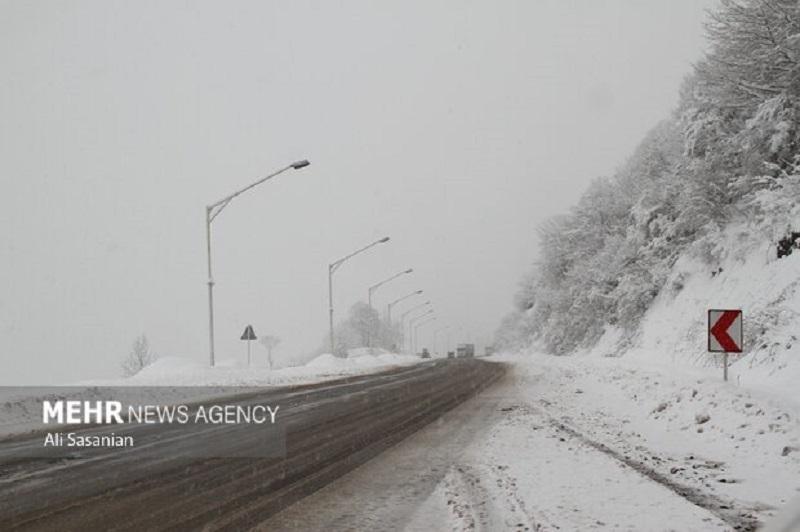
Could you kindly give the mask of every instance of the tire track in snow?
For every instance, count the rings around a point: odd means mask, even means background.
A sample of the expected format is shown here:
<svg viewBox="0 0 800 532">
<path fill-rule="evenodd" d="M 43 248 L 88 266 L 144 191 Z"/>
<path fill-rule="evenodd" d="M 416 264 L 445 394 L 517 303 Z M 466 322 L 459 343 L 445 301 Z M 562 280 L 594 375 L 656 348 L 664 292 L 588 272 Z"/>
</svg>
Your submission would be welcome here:
<svg viewBox="0 0 800 532">
<path fill-rule="evenodd" d="M 622 463 L 649 479 L 665 487 L 689 502 L 713 514 L 737 531 L 748 532 L 757 530 L 761 524 L 753 512 L 758 508 L 737 508 L 737 503 L 732 500 L 722 498 L 695 488 L 678 483 L 644 463 L 620 452 L 603 443 L 590 438 L 575 428 L 555 418 L 540 408 L 528 406 L 531 410 L 545 418 L 553 427 L 565 433 L 586 445 L 609 456 Z"/>
<path fill-rule="evenodd" d="M 451 515 L 453 530 L 475 530 L 479 531 L 512 530 L 522 532 L 537 531 L 544 530 L 527 510 L 516 489 L 516 482 L 499 468 L 491 468 L 487 466 L 474 467 L 462 463 L 451 467 L 442 484 L 443 493 Z"/>
</svg>

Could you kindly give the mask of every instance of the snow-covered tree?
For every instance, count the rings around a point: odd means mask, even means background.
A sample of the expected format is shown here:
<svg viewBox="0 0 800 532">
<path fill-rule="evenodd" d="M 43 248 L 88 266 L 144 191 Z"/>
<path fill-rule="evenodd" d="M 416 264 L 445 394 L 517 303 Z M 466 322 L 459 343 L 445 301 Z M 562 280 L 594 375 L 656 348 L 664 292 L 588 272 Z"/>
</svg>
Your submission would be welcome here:
<svg viewBox="0 0 800 532">
<path fill-rule="evenodd" d="M 539 230 L 540 258 L 526 277 L 514 301 L 514 311 L 503 322 L 496 335 L 500 344 L 523 346 L 535 339 L 558 355 L 595 342 L 609 324 L 632 332 L 663 287 L 679 254 L 689 250 L 708 263 L 713 272 L 722 253 L 718 244 L 720 230 L 734 215 L 752 220 L 767 238 L 794 246 L 794 235 L 800 232 L 797 204 L 800 143 L 800 3 L 796 0 L 722 0 L 718 9 L 710 15 L 708 27 L 709 51 L 684 82 L 675 115 L 655 126 L 615 176 L 595 180 L 570 212 L 547 221 Z"/>
<path fill-rule="evenodd" d="M 379 312 L 364 302 L 357 302 L 350 308 L 347 318 L 336 325 L 334 338 L 335 342 L 335 354 L 344 357 L 349 349 L 368 346 L 370 344 L 374 347 L 379 347 L 389 350 L 397 345 L 402 334 L 398 324 L 389 325 L 379 317 Z M 330 339 L 326 338 L 326 348 Z M 324 347 L 321 352 L 325 351 Z"/>
<path fill-rule="evenodd" d="M 127 377 L 135 375 L 145 367 L 156 361 L 159 356 L 151 350 L 147 337 L 143 333 L 134 340 L 130 351 L 121 364 L 123 375 Z"/>
<path fill-rule="evenodd" d="M 271 370 L 273 366 L 273 359 L 272 355 L 275 348 L 280 344 L 281 340 L 279 337 L 271 335 L 264 335 L 259 338 L 259 343 L 267 350 L 268 360 L 268 364 Z"/>
</svg>

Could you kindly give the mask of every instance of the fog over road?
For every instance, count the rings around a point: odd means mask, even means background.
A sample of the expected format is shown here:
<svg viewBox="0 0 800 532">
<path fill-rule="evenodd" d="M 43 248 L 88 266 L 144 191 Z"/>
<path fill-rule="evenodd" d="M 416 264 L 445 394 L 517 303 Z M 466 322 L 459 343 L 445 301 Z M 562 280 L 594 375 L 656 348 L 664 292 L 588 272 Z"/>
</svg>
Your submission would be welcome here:
<svg viewBox="0 0 800 532">
<path fill-rule="evenodd" d="M 255 526 L 295 501 L 349 471 L 410 434 L 492 383 L 506 371 L 503 364 L 473 360 L 440 360 L 397 370 L 310 386 L 282 388 L 247 397 L 241 404 L 271 404 L 280 406 L 279 419 L 287 431 L 285 457 L 196 458 L 200 456 L 246 456 L 246 450 L 263 443 L 263 433 L 251 425 L 194 425 L 187 434 L 185 426 L 178 434 L 174 425 L 145 425 L 119 429 L 135 436 L 137 446 L 127 449 L 108 449 L 96 454 L 76 454 L 69 458 L 31 458 L 42 445 L 42 436 L 0 443 L 0 529 L 60 530 L 123 529 L 240 529 Z"/>
</svg>

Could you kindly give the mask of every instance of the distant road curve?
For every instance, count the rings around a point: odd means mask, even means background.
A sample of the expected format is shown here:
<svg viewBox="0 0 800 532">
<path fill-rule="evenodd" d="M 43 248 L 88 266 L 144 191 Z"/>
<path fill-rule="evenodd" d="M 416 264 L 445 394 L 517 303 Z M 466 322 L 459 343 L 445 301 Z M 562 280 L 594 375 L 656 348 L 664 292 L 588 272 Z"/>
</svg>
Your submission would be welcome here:
<svg viewBox="0 0 800 532">
<path fill-rule="evenodd" d="M 279 417 L 287 424 L 286 455 L 282 458 L 185 458 L 198 450 L 219 449 L 218 456 L 231 456 L 230 450 L 258 443 L 258 436 L 246 425 L 220 431 L 219 427 L 201 426 L 189 437 L 170 436 L 170 425 L 137 426 L 130 429 L 136 437 L 137 447 L 123 451 L 112 449 L 97 456 L 66 459 L 21 458 L 28 446 L 42 446 L 42 438 L 0 443 L 0 530 L 18 529 L 25 530 L 152 530 L 175 529 L 236 530 L 249 528 L 366 461 L 494 382 L 505 372 L 505 365 L 474 359 L 439 360 L 395 370 L 312 385 L 272 389 L 258 395 L 248 395 L 244 402 L 277 404 L 281 408 Z"/>
</svg>

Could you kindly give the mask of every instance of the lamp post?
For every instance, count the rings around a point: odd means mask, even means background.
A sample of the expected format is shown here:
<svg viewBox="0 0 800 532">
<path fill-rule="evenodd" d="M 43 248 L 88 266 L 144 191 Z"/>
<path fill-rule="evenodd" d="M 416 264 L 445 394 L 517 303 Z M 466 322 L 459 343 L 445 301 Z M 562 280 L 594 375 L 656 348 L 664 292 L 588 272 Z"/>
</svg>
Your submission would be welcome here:
<svg viewBox="0 0 800 532">
<path fill-rule="evenodd" d="M 425 302 L 417 305 L 409 309 L 401 315 L 401 324 L 403 324 L 404 326 L 406 316 L 426 306 L 431 304 L 431 300 L 429 300 Z"/>
<path fill-rule="evenodd" d="M 412 317 L 409 321 L 408 333 L 408 337 L 409 343 L 413 353 L 415 353 L 414 349 L 415 349 L 413 333 L 415 324 L 418 320 L 426 318 L 433 314 L 434 314 L 434 310 L 431 308 L 422 314 Z"/>
<path fill-rule="evenodd" d="M 450 326 L 445 326 L 438 329 L 434 332 L 433 342 L 434 346 L 434 351 L 438 353 L 438 350 L 436 349 L 438 342 L 438 335 L 439 333 L 444 331 L 450 329 Z"/>
<path fill-rule="evenodd" d="M 307 166 L 311 163 L 307 160 L 299 160 L 235 192 L 216 202 L 206 206 L 206 228 L 207 246 L 208 290 L 209 324 L 210 364 L 213 368 L 215 361 L 214 323 L 213 300 L 213 290 L 214 282 L 212 272 L 211 227 L 213 221 L 232 200 L 238 196 L 264 182 L 290 169 L 298 170 Z"/>
<path fill-rule="evenodd" d="M 391 302 L 387 305 L 387 320 L 390 327 L 391 327 L 391 316 L 392 308 L 396 305 L 405 300 L 411 297 L 422 294 L 424 290 L 417 290 L 395 300 Z"/>
<path fill-rule="evenodd" d="M 431 304 L 430 300 L 415 306 L 405 312 L 401 315 L 400 324 L 402 335 L 402 345 L 404 349 L 406 345 L 406 335 L 405 318 L 411 313 L 421 309 Z"/>
<path fill-rule="evenodd" d="M 416 353 L 418 346 L 418 330 L 423 326 L 427 325 L 431 323 L 437 319 L 434 315 L 426 320 L 422 321 L 422 322 L 415 325 L 414 329 L 414 333 L 412 338 L 413 352 Z"/>
<path fill-rule="evenodd" d="M 412 273 L 414 269 L 410 268 L 400 272 L 380 282 L 373 285 L 368 288 L 368 303 L 371 309 L 372 307 L 372 298 L 373 294 L 378 288 L 387 283 L 403 275 Z"/>
<path fill-rule="evenodd" d="M 373 308 L 372 301 L 372 297 L 374 292 L 379 288 L 389 282 L 396 279 L 401 276 L 412 273 L 414 269 L 410 268 L 403 271 L 397 273 L 373 285 L 368 288 L 368 304 L 371 310 Z M 368 347 L 372 347 L 372 328 L 371 326 L 368 332 Z"/>
<path fill-rule="evenodd" d="M 396 339 L 394 336 L 395 332 L 392 325 L 392 308 L 396 305 L 405 300 L 417 295 L 421 295 L 423 292 L 423 290 L 417 290 L 401 297 L 387 304 L 387 320 L 388 328 L 390 332 L 392 339 Z M 402 337 L 403 333 L 401 329 L 401 338 L 398 339 L 402 345 Z"/>
<path fill-rule="evenodd" d="M 328 268 L 329 292 L 329 318 L 331 354 L 335 354 L 334 331 L 334 322 L 333 317 L 334 313 L 333 300 L 333 290 L 332 283 L 333 273 L 347 260 L 375 246 L 389 241 L 390 237 L 386 236 L 337 260 L 330 264 Z"/>
</svg>

